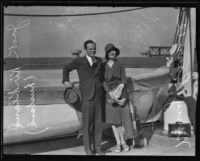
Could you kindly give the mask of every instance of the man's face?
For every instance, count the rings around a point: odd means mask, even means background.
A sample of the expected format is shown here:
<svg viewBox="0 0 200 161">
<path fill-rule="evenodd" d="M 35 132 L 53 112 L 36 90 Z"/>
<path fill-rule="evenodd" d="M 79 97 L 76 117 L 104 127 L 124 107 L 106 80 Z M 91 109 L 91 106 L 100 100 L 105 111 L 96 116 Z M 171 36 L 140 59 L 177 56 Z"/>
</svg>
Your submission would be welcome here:
<svg viewBox="0 0 200 161">
<path fill-rule="evenodd" d="M 96 55 L 96 45 L 93 43 L 88 43 L 87 45 L 86 52 L 88 56 L 93 57 Z"/>
</svg>

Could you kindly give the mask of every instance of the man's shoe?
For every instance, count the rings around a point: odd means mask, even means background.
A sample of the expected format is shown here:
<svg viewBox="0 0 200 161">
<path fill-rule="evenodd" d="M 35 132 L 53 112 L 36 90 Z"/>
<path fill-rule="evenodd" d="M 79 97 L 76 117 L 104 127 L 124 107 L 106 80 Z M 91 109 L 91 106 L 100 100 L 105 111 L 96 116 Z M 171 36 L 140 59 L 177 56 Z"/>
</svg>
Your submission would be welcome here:
<svg viewBox="0 0 200 161">
<path fill-rule="evenodd" d="M 104 155 L 106 154 L 102 151 L 98 151 L 97 150 L 96 155 Z"/>
<path fill-rule="evenodd" d="M 87 155 L 97 155 L 93 152 L 89 152 L 91 153 L 87 153 Z"/>
<path fill-rule="evenodd" d="M 96 152 L 92 150 L 88 151 L 86 152 L 85 150 L 86 155 L 96 155 Z"/>
</svg>

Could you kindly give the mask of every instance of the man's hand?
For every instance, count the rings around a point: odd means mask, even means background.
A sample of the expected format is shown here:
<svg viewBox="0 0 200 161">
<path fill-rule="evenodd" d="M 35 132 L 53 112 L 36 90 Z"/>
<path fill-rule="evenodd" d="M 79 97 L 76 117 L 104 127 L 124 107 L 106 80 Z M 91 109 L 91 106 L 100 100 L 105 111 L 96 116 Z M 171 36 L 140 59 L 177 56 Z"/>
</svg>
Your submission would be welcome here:
<svg viewBox="0 0 200 161">
<path fill-rule="evenodd" d="M 72 87 L 72 83 L 70 82 L 65 81 L 64 83 L 67 88 L 71 88 Z"/>
</svg>

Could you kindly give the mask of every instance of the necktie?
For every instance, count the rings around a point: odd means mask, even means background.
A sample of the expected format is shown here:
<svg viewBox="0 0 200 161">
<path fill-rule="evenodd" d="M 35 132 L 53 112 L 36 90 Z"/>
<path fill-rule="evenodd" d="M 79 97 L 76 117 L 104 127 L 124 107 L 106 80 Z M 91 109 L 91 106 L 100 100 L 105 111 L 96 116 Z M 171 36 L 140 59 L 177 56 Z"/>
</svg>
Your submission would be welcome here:
<svg viewBox="0 0 200 161">
<path fill-rule="evenodd" d="M 93 57 L 92 58 L 92 63 L 93 61 L 92 65 L 92 69 L 95 70 L 97 64 L 97 60 Z"/>
<path fill-rule="evenodd" d="M 93 61 L 92 65 L 96 63 L 98 61 L 94 58 L 96 57 L 91 57 L 92 59 L 92 63 Z"/>
</svg>

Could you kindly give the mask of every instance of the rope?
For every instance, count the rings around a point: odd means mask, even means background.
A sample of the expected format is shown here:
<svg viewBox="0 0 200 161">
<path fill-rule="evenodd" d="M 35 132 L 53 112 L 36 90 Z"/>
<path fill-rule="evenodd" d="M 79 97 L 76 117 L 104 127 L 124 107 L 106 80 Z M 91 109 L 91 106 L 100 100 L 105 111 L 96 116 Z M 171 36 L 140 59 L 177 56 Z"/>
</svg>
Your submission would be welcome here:
<svg viewBox="0 0 200 161">
<path fill-rule="evenodd" d="M 28 17 L 26 16 L 33 17 L 62 17 L 75 16 L 73 17 L 78 16 L 92 16 L 96 15 L 111 14 L 115 13 L 126 12 L 133 11 L 143 9 L 148 7 L 140 7 L 138 8 L 131 9 L 121 10 L 116 11 L 104 12 L 89 13 L 77 14 L 63 14 L 59 15 L 61 14 L 57 15 L 43 15 L 27 14 L 15 14 L 5 13 L 2 15 L 7 16 L 21 16 Z"/>
<path fill-rule="evenodd" d="M 178 67 L 176 67 L 178 71 L 176 73 L 175 79 L 176 78 L 178 82 L 176 83 L 183 85 L 189 78 L 185 76 L 183 77 L 182 78 L 183 68 L 183 57 L 182 57 L 184 50 L 184 46 L 186 34 L 189 20 L 189 14 L 188 16 L 189 11 L 188 8 L 181 8 L 179 12 L 179 13 L 177 21 L 177 26 L 175 35 L 174 39 L 174 43 L 180 44 L 182 46 L 173 54 L 178 58 L 179 62 Z M 185 80 L 183 80 L 183 78 L 188 78 Z M 174 59 L 173 62 L 174 64 Z M 174 67 L 173 68 L 174 70 Z"/>
</svg>

